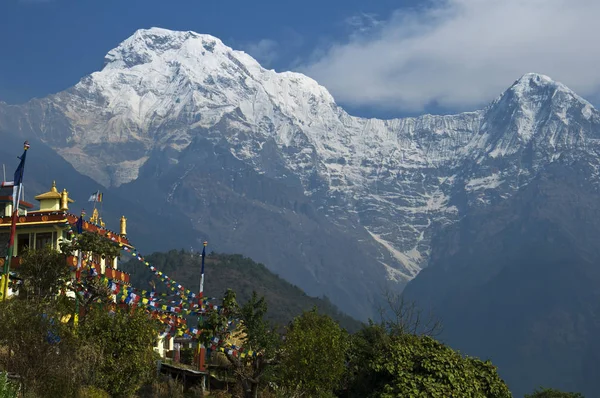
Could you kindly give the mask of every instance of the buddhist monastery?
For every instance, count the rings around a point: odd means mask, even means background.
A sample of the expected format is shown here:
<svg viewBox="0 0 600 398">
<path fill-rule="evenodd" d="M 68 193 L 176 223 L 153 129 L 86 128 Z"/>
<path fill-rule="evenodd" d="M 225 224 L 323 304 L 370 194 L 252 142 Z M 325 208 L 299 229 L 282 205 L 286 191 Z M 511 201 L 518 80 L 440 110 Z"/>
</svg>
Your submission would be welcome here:
<svg viewBox="0 0 600 398">
<path fill-rule="evenodd" d="M 20 257 L 26 247 L 38 249 L 49 245 L 59 251 L 61 241 L 69 241 L 73 236 L 72 231 L 77 231 L 78 216 L 69 212 L 69 205 L 75 201 L 70 198 L 67 189 L 59 191 L 54 181 L 49 191 L 36 196 L 35 200 L 39 202 L 39 209 L 35 210 L 33 204 L 23 201 L 19 201 L 19 215 L 16 227 L 15 246 L 15 252 L 9 268 L 18 272 Z M 0 268 L 4 266 L 13 210 L 12 188 L 0 188 Z M 122 246 L 131 248 L 126 232 L 126 220 L 124 215 L 121 219 L 119 233 L 106 229 L 105 224 L 99 216 L 96 208 L 89 220 L 83 220 L 83 231 L 98 234 Z M 92 266 L 99 274 L 129 285 L 130 275 L 117 269 L 118 258 L 108 258 L 104 259 L 99 255 L 91 253 L 86 262 L 86 266 Z M 77 266 L 77 256 L 69 256 L 67 260 L 70 265 Z M 12 295 L 13 291 L 9 290 L 8 295 Z"/>
<path fill-rule="evenodd" d="M 64 241 L 71 241 L 78 229 L 78 223 L 80 216 L 69 212 L 69 206 L 74 202 L 66 189 L 59 190 L 54 181 L 49 191 L 35 196 L 39 209 L 34 209 L 34 205 L 23 200 L 18 203 L 18 213 L 13 256 L 10 263 L 10 279 L 18 279 L 18 271 L 25 248 L 40 249 L 48 245 L 57 250 L 61 250 L 60 243 Z M 83 219 L 81 227 L 83 232 L 94 233 L 114 242 L 127 251 L 135 251 L 127 236 L 127 220 L 123 215 L 120 220 L 120 229 L 118 233 L 107 229 L 95 206 L 92 215 L 89 219 Z M 13 187 L 0 185 L 0 270 L 4 267 L 8 254 L 8 246 L 13 214 Z M 83 267 L 87 268 L 92 267 L 99 274 L 122 285 L 130 286 L 130 275 L 117 269 L 118 258 L 102 258 L 99 254 L 89 253 L 82 253 L 84 258 Z M 163 358 L 174 354 L 174 336 L 170 335 L 165 332 L 158 335 L 153 349 Z M 67 263 L 72 266 L 74 275 L 78 260 L 79 252 L 67 257 Z M 201 348 L 198 363 L 199 368 L 204 372 L 205 356 L 205 349 Z M 173 321 L 172 327 L 176 328 L 180 326 L 182 318 L 178 318 Z M 8 297 L 18 293 L 12 290 L 9 283 Z"/>
</svg>

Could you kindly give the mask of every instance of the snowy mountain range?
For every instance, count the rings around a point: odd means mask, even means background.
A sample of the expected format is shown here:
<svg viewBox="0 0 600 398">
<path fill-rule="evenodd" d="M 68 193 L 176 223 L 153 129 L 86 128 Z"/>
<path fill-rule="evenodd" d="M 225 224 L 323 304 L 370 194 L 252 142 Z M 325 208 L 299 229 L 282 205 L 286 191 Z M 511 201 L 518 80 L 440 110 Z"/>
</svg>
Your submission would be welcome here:
<svg viewBox="0 0 600 398">
<path fill-rule="evenodd" d="M 138 201 L 151 211 L 184 213 L 197 230 L 219 242 L 224 250 L 243 251 L 312 294 L 327 295 L 344 310 L 364 319 L 382 288 L 400 289 L 427 265 L 433 234 L 474 209 L 495 204 L 513 195 L 553 162 L 586 159 L 591 180 L 598 176 L 600 164 L 600 115 L 592 105 L 561 84 L 539 74 L 525 74 L 483 110 L 448 116 L 425 115 L 414 118 L 383 120 L 354 117 L 344 111 L 325 88 L 303 74 L 267 70 L 245 52 L 233 50 L 213 36 L 153 28 L 139 30 L 106 55 L 104 67 L 65 91 L 21 105 L 0 104 L 0 131 L 40 139 L 82 173 L 108 188 L 132 195 L 146 193 Z"/>
</svg>

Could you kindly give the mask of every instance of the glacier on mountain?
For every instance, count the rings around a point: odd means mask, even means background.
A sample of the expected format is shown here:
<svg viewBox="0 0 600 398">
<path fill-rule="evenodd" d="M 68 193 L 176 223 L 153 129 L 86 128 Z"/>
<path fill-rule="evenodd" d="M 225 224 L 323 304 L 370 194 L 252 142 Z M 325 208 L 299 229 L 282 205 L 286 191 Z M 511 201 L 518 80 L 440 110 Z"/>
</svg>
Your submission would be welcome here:
<svg viewBox="0 0 600 398">
<path fill-rule="evenodd" d="M 338 106 L 328 91 L 310 78 L 298 73 L 267 70 L 246 53 L 230 49 L 218 39 L 208 35 L 153 28 L 139 30 L 106 55 L 104 68 L 84 78 L 72 88 L 40 100 L 37 105 L 58 113 L 62 124 L 68 126 L 68 132 L 59 134 L 42 126 L 52 121 L 40 120 L 39 136 L 80 171 L 106 186 L 120 186 L 136 179 L 140 169 L 156 150 L 169 154 L 172 163 L 177 164 L 179 154 L 199 135 L 214 142 L 225 143 L 233 155 L 257 171 L 275 179 L 295 178 L 324 214 L 334 220 L 349 222 L 357 228 L 364 228 L 380 248 L 380 261 L 389 276 L 390 280 L 405 282 L 414 277 L 428 261 L 432 232 L 454 222 L 472 206 L 484 206 L 512 195 L 546 165 L 557 160 L 592 153 L 591 162 L 598 166 L 600 115 L 590 104 L 559 83 L 539 74 L 526 74 L 483 110 L 455 115 L 434 115 L 388 120 L 368 119 L 351 116 Z M 283 163 L 285 174 L 272 172 L 270 152 L 274 148 Z"/>
</svg>

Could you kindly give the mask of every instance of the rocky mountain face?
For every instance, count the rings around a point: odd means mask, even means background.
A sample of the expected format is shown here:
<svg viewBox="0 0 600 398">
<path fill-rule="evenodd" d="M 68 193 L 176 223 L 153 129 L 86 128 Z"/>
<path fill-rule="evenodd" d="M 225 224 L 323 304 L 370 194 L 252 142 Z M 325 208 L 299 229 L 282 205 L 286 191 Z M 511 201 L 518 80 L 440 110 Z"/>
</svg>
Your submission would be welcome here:
<svg viewBox="0 0 600 398">
<path fill-rule="evenodd" d="M 390 120 L 364 119 L 348 115 L 322 86 L 302 74 L 266 70 L 247 54 L 233 50 L 212 36 L 153 28 L 138 31 L 106 55 L 104 67 L 63 92 L 17 106 L 0 104 L 0 130 L 23 137 L 37 137 L 82 173 L 160 217 L 176 217 L 196 231 L 182 239 L 183 246 L 209 238 L 219 251 L 242 253 L 266 264 L 269 268 L 314 295 L 327 295 L 344 310 L 365 320 L 384 288 L 400 289 L 428 264 L 433 233 L 455 222 L 473 209 L 494 205 L 510 197 L 556 160 L 590 158 L 591 177 L 597 176 L 600 126 L 599 112 L 565 86 L 539 74 L 526 74 L 484 110 L 450 116 L 430 116 Z"/>
<path fill-rule="evenodd" d="M 496 205 L 476 210 L 435 237 L 429 265 L 404 290 L 405 297 L 416 302 L 425 310 L 432 309 L 435 317 L 443 321 L 443 331 L 439 338 L 463 353 L 491 359 L 515 396 L 520 397 L 540 386 L 550 386 L 566 391 L 578 391 L 587 396 L 597 396 L 600 386 L 597 375 L 600 370 L 600 248 L 597 242 L 600 231 L 600 195 L 597 184 L 591 184 L 589 178 L 595 167 L 590 164 L 591 159 L 559 160 L 538 174 L 526 187 L 510 198 Z"/>
</svg>

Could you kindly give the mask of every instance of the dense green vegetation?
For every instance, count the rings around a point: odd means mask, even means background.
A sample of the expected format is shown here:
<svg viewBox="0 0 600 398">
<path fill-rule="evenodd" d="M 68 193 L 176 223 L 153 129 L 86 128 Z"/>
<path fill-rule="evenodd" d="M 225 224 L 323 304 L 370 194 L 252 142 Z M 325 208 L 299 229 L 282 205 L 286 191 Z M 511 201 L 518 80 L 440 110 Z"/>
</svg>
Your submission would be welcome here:
<svg viewBox="0 0 600 398">
<path fill-rule="evenodd" d="M 96 277 L 84 272 L 79 282 L 71 281 L 71 270 L 65 258 L 77 248 L 103 255 L 113 255 L 116 249 L 107 245 L 98 235 L 80 235 L 71 243 L 64 243 L 63 254 L 49 247 L 25 252 L 18 270 L 22 283 L 14 286 L 18 291 L 18 295 L 0 303 L 0 365 L 3 370 L 18 375 L 19 389 L 25 396 L 38 397 L 77 397 L 82 389 L 103 391 L 114 397 L 129 397 L 151 378 L 154 358 L 153 347 L 159 328 L 143 309 L 114 305 L 109 289 Z M 63 293 L 77 294 L 77 300 Z"/>
<path fill-rule="evenodd" d="M 209 348 L 217 337 L 222 343 L 235 339 L 246 351 L 212 348 L 209 352 L 209 364 L 216 364 L 228 374 L 228 391 L 212 390 L 211 397 L 269 398 L 282 397 L 382 397 L 442 397 L 511 398 L 511 393 L 490 362 L 464 356 L 432 338 L 437 325 L 422 317 L 413 305 L 396 296 L 387 295 L 388 310 L 378 323 L 372 321 L 351 335 L 336 320 L 314 308 L 302 312 L 284 325 L 274 323 L 268 312 L 269 301 L 254 290 L 240 304 L 235 290 L 227 289 L 218 301 L 220 308 L 208 310 L 198 321 L 201 342 Z M 25 253 L 21 267 L 19 295 L 0 303 L 0 372 L 10 372 L 19 382 L 8 380 L 5 373 L 0 373 L 0 398 L 42 397 L 162 397 L 179 398 L 205 396 L 197 387 L 186 391 L 178 381 L 160 378 L 154 370 L 156 357 L 152 347 L 160 327 L 143 308 L 126 305 L 112 305 L 110 293 L 96 276 L 85 274 L 80 282 L 73 285 L 69 283 L 65 254 L 61 254 L 50 248 Z M 542 389 L 525 398 L 584 398 L 579 394 Z M 77 245 L 85 250 L 104 251 L 101 241 L 88 236 L 77 240 Z M 81 292 L 82 286 L 87 294 L 79 299 L 80 317 L 76 323 L 72 316 L 75 308 L 73 299 L 59 293 L 66 291 Z M 212 266 L 224 264 L 212 256 Z M 74 246 L 64 246 L 65 253 L 70 253 Z"/>
<path fill-rule="evenodd" d="M 339 322 L 341 326 L 351 332 L 359 330 L 361 323 L 342 313 L 326 298 L 316 298 L 306 295 L 302 290 L 282 279 L 268 270 L 265 266 L 241 255 L 233 255 L 209 253 L 205 260 L 205 295 L 209 297 L 221 297 L 229 287 L 235 291 L 240 302 L 245 302 L 251 298 L 253 290 L 264 297 L 269 304 L 267 318 L 277 324 L 284 326 L 303 311 L 316 307 L 321 312 L 330 316 Z M 201 259 L 198 253 L 193 253 L 182 251 L 172 250 L 166 253 L 155 253 L 148 256 L 144 259 L 192 291 L 199 291 Z M 131 274 L 132 285 L 142 289 L 151 289 L 152 273 L 146 266 L 139 261 L 134 259 L 120 265 L 121 269 Z M 159 292 L 165 292 L 163 283 L 158 282 L 155 289 Z"/>
<path fill-rule="evenodd" d="M 563 392 L 555 389 L 549 388 L 538 388 L 531 394 L 526 394 L 524 398 L 584 398 L 582 394 L 578 393 L 568 392 Z"/>
</svg>

